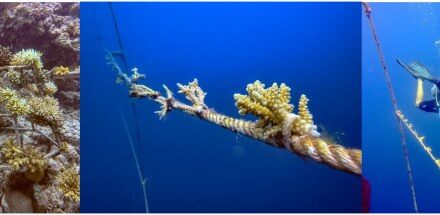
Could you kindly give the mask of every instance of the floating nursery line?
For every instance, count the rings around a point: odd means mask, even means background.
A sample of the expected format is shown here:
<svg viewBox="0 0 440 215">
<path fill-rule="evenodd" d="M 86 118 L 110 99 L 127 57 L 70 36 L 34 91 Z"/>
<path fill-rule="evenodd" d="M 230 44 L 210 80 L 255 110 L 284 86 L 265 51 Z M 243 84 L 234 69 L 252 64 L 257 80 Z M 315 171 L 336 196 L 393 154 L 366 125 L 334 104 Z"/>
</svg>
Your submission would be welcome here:
<svg viewBox="0 0 440 215">
<path fill-rule="evenodd" d="M 414 128 L 413 123 L 412 125 L 409 121 L 403 114 L 399 109 L 397 112 L 396 110 L 396 114 L 405 125 L 411 133 L 416 139 L 417 141 L 422 147 L 429 156 L 432 159 L 439 169 L 440 169 L 440 159 L 439 159 L 434 156 L 432 152 L 432 148 L 428 146 L 424 143 L 425 137 L 420 135 Z"/>
<path fill-rule="evenodd" d="M 180 93 L 184 95 L 192 104 L 186 104 L 176 99 L 169 88 L 163 85 L 166 93 L 164 96 L 159 92 L 150 88 L 146 85 L 138 84 L 139 80 L 145 78 L 144 74 L 139 73 L 137 67 L 132 70 L 133 74 L 130 76 L 122 71 L 113 58 L 113 54 L 109 53 L 107 59 L 109 64 L 118 74 L 117 83 L 125 84 L 129 88 L 131 98 L 149 99 L 161 105 L 161 110 L 155 112 L 163 119 L 171 110 L 178 110 L 227 129 L 247 136 L 275 147 L 286 149 L 302 157 L 307 157 L 317 162 L 325 164 L 336 169 L 358 175 L 361 175 L 362 153 L 360 149 L 352 149 L 336 144 L 330 139 L 324 140 L 317 130 L 317 126 L 313 122 L 313 118 L 308 109 L 308 98 L 303 94 L 300 99 L 297 114 L 293 113 L 293 106 L 290 102 L 290 88 L 283 84 L 278 86 L 275 82 L 271 87 L 267 88 L 261 82 L 257 81 L 247 86 L 248 95 L 235 94 L 236 105 L 241 115 L 252 114 L 257 117 L 258 121 L 250 121 L 234 118 L 218 113 L 204 103 L 206 93 L 199 87 L 197 79 L 185 85 L 177 84 Z"/>
<path fill-rule="evenodd" d="M 394 111 L 397 113 L 399 111 L 393 87 L 391 82 L 389 73 L 388 69 L 377 34 L 375 28 L 371 15 L 372 11 L 367 2 L 362 2 L 365 9 L 365 13 L 368 19 L 369 24 L 373 37 L 377 50 L 380 61 L 384 72 L 386 84 L 390 94 L 393 107 Z M 404 155 L 408 176 L 413 203 L 413 206 L 416 213 L 418 213 L 418 208 L 416 195 L 414 182 L 411 165 L 409 159 L 408 148 L 407 150 L 406 139 L 404 133 L 402 121 L 398 115 L 396 114 L 397 123 L 400 133 L 401 139 L 401 143 Z"/>
</svg>

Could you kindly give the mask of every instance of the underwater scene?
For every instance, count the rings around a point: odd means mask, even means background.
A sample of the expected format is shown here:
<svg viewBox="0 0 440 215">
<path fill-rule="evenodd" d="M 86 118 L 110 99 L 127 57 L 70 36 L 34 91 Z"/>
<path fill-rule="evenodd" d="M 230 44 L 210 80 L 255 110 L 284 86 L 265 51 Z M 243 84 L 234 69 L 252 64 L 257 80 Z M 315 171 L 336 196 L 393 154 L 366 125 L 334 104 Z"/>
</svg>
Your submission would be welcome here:
<svg viewBox="0 0 440 215">
<path fill-rule="evenodd" d="M 371 185 L 371 212 L 439 212 L 440 172 L 440 146 L 438 142 L 440 125 L 439 105 L 440 61 L 440 3 L 372 3 L 366 7 L 362 22 L 362 79 L 363 149 L 365 153 L 364 160 L 363 177 L 367 178 Z M 391 99 L 389 90 L 392 90 L 395 103 Z M 384 74 L 384 67 L 384 63 L 390 82 Z M 382 53 L 378 54 L 377 48 L 378 44 Z"/>
<path fill-rule="evenodd" d="M 81 66 L 84 71 L 81 77 L 82 95 L 82 133 L 81 212 L 356 212 L 360 212 L 361 196 L 361 80 L 361 4 L 357 3 L 81 3 Z"/>
<path fill-rule="evenodd" d="M 80 86 L 79 82 L 80 66 L 80 44 L 79 3 L 0 3 L 0 213 L 78 213 L 80 209 L 80 170 L 79 165 L 80 119 Z"/>
</svg>

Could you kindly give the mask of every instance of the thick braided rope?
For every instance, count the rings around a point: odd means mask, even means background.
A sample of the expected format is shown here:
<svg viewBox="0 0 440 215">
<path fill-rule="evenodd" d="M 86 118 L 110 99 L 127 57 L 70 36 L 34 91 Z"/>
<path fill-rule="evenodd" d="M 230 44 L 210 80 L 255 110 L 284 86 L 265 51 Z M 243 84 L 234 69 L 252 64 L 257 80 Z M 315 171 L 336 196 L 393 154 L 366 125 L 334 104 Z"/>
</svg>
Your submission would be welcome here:
<svg viewBox="0 0 440 215">
<path fill-rule="evenodd" d="M 326 164 L 336 169 L 355 174 L 361 174 L 362 158 L 362 154 L 360 150 L 354 149 L 347 149 L 340 145 L 327 143 L 321 138 L 315 135 L 313 129 L 306 129 L 309 133 L 301 137 L 293 135 L 285 129 L 281 138 L 271 138 L 261 135 L 259 128 L 256 127 L 254 122 L 229 117 L 215 112 L 215 111 L 201 107 L 196 107 L 185 104 L 173 99 L 171 100 L 169 108 L 182 111 L 190 115 L 195 116 L 235 132 L 237 132 L 279 148 L 284 148 L 296 154 L 308 157 L 318 162 Z M 155 102 L 163 103 L 167 102 L 167 98 L 160 96 L 146 96 L 152 98 Z M 295 119 L 294 115 L 290 115 L 284 126 L 291 126 Z M 144 98 L 143 94 L 138 92 L 134 93 L 132 91 L 132 97 Z"/>
<path fill-rule="evenodd" d="M 347 149 L 340 145 L 334 144 L 328 144 L 323 139 L 317 138 L 313 143 L 317 153 L 322 160 L 332 166 L 338 169 L 345 171 L 352 172 L 357 174 L 361 174 L 362 160 L 362 151 L 355 149 Z"/>
<path fill-rule="evenodd" d="M 334 168 L 344 171 L 356 174 L 361 174 L 362 160 L 362 154 L 360 150 L 354 149 L 347 149 L 340 145 L 327 143 L 320 138 L 316 138 L 312 137 L 308 138 L 298 138 L 300 139 L 290 138 L 290 142 L 287 144 L 280 144 L 279 141 L 272 139 L 261 139 L 255 132 L 255 124 L 252 122 L 233 118 L 207 110 L 202 112 L 201 117 L 216 124 L 233 131 L 239 132 L 253 138 L 268 142 L 273 146 L 280 147 L 301 155 L 309 157 L 318 162 L 324 163 Z"/>
</svg>

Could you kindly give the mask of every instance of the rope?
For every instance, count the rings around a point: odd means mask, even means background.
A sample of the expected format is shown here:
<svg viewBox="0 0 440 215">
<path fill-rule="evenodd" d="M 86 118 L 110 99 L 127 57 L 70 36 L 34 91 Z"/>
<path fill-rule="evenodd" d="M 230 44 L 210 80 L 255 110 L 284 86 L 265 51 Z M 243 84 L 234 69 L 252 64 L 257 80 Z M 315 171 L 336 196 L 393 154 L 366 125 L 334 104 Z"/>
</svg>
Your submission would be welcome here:
<svg viewBox="0 0 440 215">
<path fill-rule="evenodd" d="M 312 159 L 317 162 L 325 164 L 333 168 L 353 174 L 360 175 L 362 166 L 362 154 L 360 150 L 356 149 L 348 149 L 343 146 L 331 143 L 322 139 L 306 135 L 302 136 L 291 135 L 286 144 L 284 138 L 271 137 L 262 134 L 261 128 L 257 128 L 254 122 L 230 117 L 216 112 L 211 109 L 203 109 L 202 111 L 197 107 L 185 104 L 173 97 L 167 98 L 156 94 L 146 93 L 142 91 L 153 90 L 146 87 L 137 87 L 131 89 L 131 97 L 140 98 L 148 98 L 157 103 L 162 104 L 168 104 L 168 110 L 178 110 L 201 119 L 212 123 L 234 132 L 240 133 L 249 137 L 278 148 L 284 148 L 302 157 L 307 157 Z M 169 103 L 167 99 L 173 100 Z"/>
<path fill-rule="evenodd" d="M 362 170 L 362 152 L 357 149 L 348 149 L 341 145 L 331 143 L 320 138 L 310 137 L 308 136 L 300 137 L 292 135 L 288 139 L 289 142 L 283 139 L 271 138 L 259 135 L 258 129 L 256 127 L 255 123 L 239 119 L 235 119 L 209 110 L 204 110 L 202 114 L 196 115 L 201 118 L 230 130 L 241 133 L 249 137 L 268 143 L 273 146 L 284 148 L 303 157 L 307 157 L 312 159 L 317 162 L 323 163 L 336 169 L 355 174 L 360 175 Z M 182 106 L 177 106 L 180 108 L 185 108 Z"/>
<path fill-rule="evenodd" d="M 128 127 L 123 113 L 121 109 L 119 107 L 120 112 L 124 127 L 130 143 L 131 149 L 133 155 L 137 170 L 139 178 L 143 191 L 144 202 L 145 208 L 146 213 L 149 213 L 149 206 L 147 197 L 146 186 L 147 186 L 146 182 L 147 182 L 142 173 L 140 164 L 139 163 L 133 143 L 130 136 Z"/>
<path fill-rule="evenodd" d="M 109 2 L 110 11 L 111 13 L 113 22 L 117 37 L 118 43 L 120 50 L 120 54 L 118 55 L 121 59 L 124 65 L 125 71 L 126 72 L 130 71 L 129 70 L 128 64 L 126 58 L 124 50 L 124 48 L 120 34 L 119 26 L 117 22 L 116 16 L 111 2 Z M 139 130 L 139 124 L 137 114 L 136 102 L 132 101 L 133 116 L 135 120 L 136 132 L 136 138 L 139 148 L 141 148 L 141 138 Z M 139 156 L 141 157 L 141 153 Z"/>
<path fill-rule="evenodd" d="M 398 113 L 399 110 L 397 106 L 397 102 L 392 84 L 390 78 L 389 72 L 384 57 L 378 37 L 375 28 L 371 15 L 371 9 L 367 2 L 362 2 L 365 9 L 365 13 L 368 19 L 369 25 L 375 42 L 379 57 L 385 76 L 386 83 L 390 94 L 394 112 Z M 405 159 L 406 166 L 407 170 L 411 193 L 412 195 L 413 204 L 415 212 L 418 213 L 418 209 L 416 196 L 414 182 L 411 165 L 410 166 L 409 155 L 406 143 L 406 139 L 404 134 L 403 125 L 400 117 L 396 114 L 397 124 L 400 132 L 401 138 L 401 143 Z"/>
<path fill-rule="evenodd" d="M 124 63 L 125 72 L 129 72 L 127 60 L 125 56 L 124 47 L 122 43 L 121 35 L 119 31 L 119 27 L 113 7 L 112 3 L 110 2 L 109 1 L 110 12 L 112 16 L 113 22 L 114 27 L 115 25 L 115 29 L 118 41 L 119 47 L 121 51 L 119 55 L 117 55 L 121 58 L 123 65 Z M 136 165 L 138 169 L 139 176 L 141 179 L 142 187 L 144 194 L 145 209 L 146 213 L 150 213 L 146 194 L 146 180 L 142 178 L 141 169 L 144 170 L 143 165 L 139 164 L 133 144 L 131 141 L 131 137 L 129 135 L 131 147 L 136 163 Z M 131 106 L 133 110 L 133 115 L 135 123 L 136 129 L 136 139 L 139 150 L 142 152 L 141 147 L 141 135 L 139 131 L 139 119 L 137 115 L 137 110 L 135 101 L 131 101 Z M 125 124 L 124 125 L 127 131 L 127 127 L 124 116 L 122 115 Z M 141 161 L 142 159 L 142 153 L 139 153 L 139 157 Z M 128 135 L 128 130 L 127 133 Z"/>
<path fill-rule="evenodd" d="M 405 125 L 407 128 L 416 139 L 417 141 L 422 147 L 429 156 L 431 160 L 433 160 L 439 169 L 440 169 L 440 159 L 438 159 L 434 156 L 432 152 L 432 148 L 426 145 L 424 142 L 425 137 L 420 135 L 414 128 L 412 124 L 408 121 L 400 110 L 396 112 L 396 114 Z"/>
<path fill-rule="evenodd" d="M 124 65 L 124 67 L 127 73 L 129 70 L 128 66 L 124 53 L 124 51 L 121 37 L 120 36 L 119 25 L 118 27 L 116 16 L 114 12 L 114 10 L 111 2 L 109 2 L 109 5 L 113 21 L 113 22 L 117 36 L 118 42 L 120 49 L 121 53 L 120 56 Z"/>
</svg>

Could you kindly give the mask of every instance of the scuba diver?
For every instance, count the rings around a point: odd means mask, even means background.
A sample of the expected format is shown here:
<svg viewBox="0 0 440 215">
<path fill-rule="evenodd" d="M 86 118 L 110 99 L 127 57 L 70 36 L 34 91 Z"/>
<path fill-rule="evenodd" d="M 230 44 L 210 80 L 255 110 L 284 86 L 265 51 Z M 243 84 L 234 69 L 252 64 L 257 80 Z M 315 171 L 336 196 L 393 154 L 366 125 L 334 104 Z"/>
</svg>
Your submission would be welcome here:
<svg viewBox="0 0 440 215">
<path fill-rule="evenodd" d="M 405 65 L 401 60 L 397 59 L 397 63 L 403 67 L 407 71 L 415 78 L 417 79 L 417 93 L 415 102 L 415 106 L 421 110 L 426 112 L 430 112 L 439 113 L 440 102 L 439 100 L 440 94 L 439 90 L 440 86 L 440 79 L 432 76 L 424 65 L 416 61 L 411 62 L 409 65 Z M 425 80 L 430 82 L 435 85 L 431 88 L 431 93 L 434 99 L 425 101 L 423 101 L 424 94 L 423 87 L 423 83 Z"/>
</svg>

